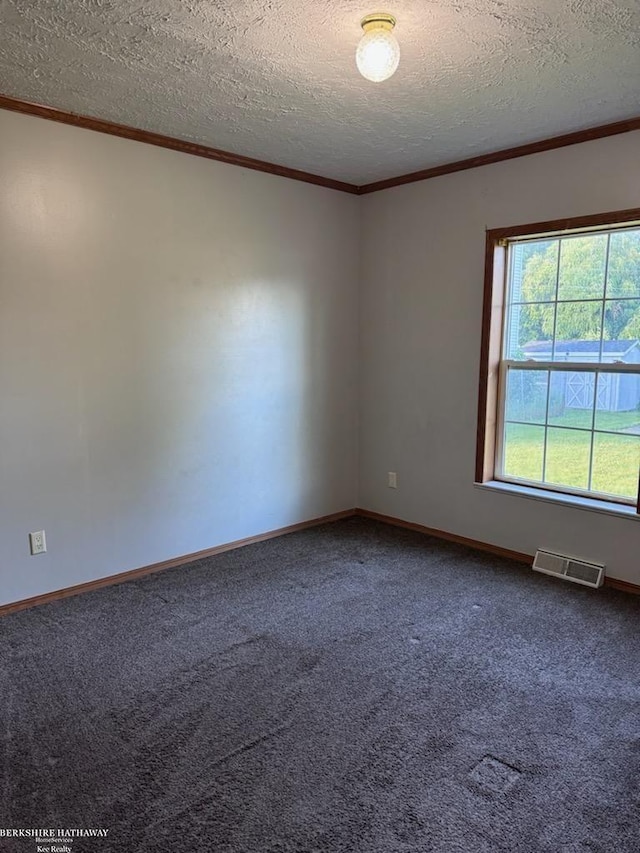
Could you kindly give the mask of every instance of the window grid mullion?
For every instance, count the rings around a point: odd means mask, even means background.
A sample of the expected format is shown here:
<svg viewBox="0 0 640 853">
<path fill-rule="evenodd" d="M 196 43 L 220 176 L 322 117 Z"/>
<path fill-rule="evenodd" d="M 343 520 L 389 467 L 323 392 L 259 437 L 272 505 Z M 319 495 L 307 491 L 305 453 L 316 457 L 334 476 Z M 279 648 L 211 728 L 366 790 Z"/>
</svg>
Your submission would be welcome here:
<svg viewBox="0 0 640 853">
<path fill-rule="evenodd" d="M 592 491 L 594 449 L 595 443 L 595 425 L 600 377 L 601 373 L 594 373 L 592 416 L 588 479 L 588 490 Z M 611 234 L 610 231 L 607 235 L 604 275 L 602 307 L 601 311 L 600 340 L 598 362 L 602 363 L 604 347 L 604 328 L 609 264 L 610 254 Z"/>
<path fill-rule="evenodd" d="M 549 424 L 549 428 L 559 429 L 565 431 L 594 434 L 608 435 L 617 436 L 621 435 L 620 431 L 601 429 L 592 429 L 588 427 L 581 427 L 553 424 Z M 537 421 L 527 421 L 515 419 L 504 419 L 505 424 L 510 424 L 526 426 L 533 426 L 544 427 L 544 423 Z M 632 438 L 636 438 L 636 436 L 629 436 Z"/>
<path fill-rule="evenodd" d="M 545 412 L 544 435 L 543 456 L 542 477 L 542 481 L 545 483 L 546 479 L 547 445 L 548 445 L 548 425 L 549 411 L 551 375 L 550 371 L 547 371 L 547 384 L 546 405 Z"/>
<path fill-rule="evenodd" d="M 521 301 L 521 300 L 510 303 L 511 306 L 549 305 L 553 305 L 556 300 L 543 300 Z M 593 302 L 598 303 L 602 302 L 603 298 L 595 298 L 591 297 L 586 299 L 569 299 L 557 300 L 563 304 L 580 304 Z M 620 296 L 607 297 L 605 301 L 613 302 L 638 301 L 640 297 L 636 295 L 624 297 Z"/>
<path fill-rule="evenodd" d="M 594 375 L 593 392 L 592 414 L 591 423 L 591 435 L 589 460 L 588 481 L 588 490 L 592 491 L 592 482 L 593 460 L 595 436 L 595 423 L 597 404 L 598 383 L 600 375 L 601 374 L 597 373 Z"/>
<path fill-rule="evenodd" d="M 554 318 L 551 345 L 551 360 L 555 361 L 556 345 L 557 315 L 558 309 L 559 277 L 562 253 L 563 240 L 561 238 L 558 242 L 558 254 L 556 266 L 555 294 L 554 307 Z"/>
<path fill-rule="evenodd" d="M 603 295 L 601 313 L 600 340 L 599 354 L 598 361 L 602 362 L 604 342 L 604 332 L 605 312 L 607 293 L 607 287 L 610 252 L 611 235 L 609 232 L 607 239 L 605 261 L 604 278 Z"/>
<path fill-rule="evenodd" d="M 555 360 L 557 320 L 558 308 L 559 280 L 563 241 L 559 240 L 556 266 L 555 289 L 554 314 L 551 355 L 551 360 Z M 547 388 L 544 433 L 542 482 L 546 482 L 546 471 L 548 440 L 548 423 L 550 394 L 551 376 L 551 372 L 547 370 Z"/>
</svg>

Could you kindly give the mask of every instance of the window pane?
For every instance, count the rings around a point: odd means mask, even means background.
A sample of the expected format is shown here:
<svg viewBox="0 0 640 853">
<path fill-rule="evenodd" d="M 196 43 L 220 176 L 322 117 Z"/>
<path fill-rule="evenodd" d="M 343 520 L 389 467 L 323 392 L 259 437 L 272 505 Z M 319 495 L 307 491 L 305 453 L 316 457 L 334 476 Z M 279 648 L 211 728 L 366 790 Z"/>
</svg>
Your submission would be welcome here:
<svg viewBox="0 0 640 853">
<path fill-rule="evenodd" d="M 554 371 L 551 375 L 551 381 L 549 401 L 549 423 L 560 426 L 592 429 L 593 414 L 595 375 L 588 372 L 564 371 Z"/>
<path fill-rule="evenodd" d="M 638 480 L 640 465 L 640 436 L 630 435 L 616 435 L 596 433 L 594 439 L 593 463 L 591 488 L 596 491 L 632 499 L 636 498 L 638 490 Z"/>
<path fill-rule="evenodd" d="M 505 417 L 507 421 L 517 421 L 534 422 L 544 424 L 546 418 L 548 371 L 509 369 L 507 383 Z"/>
<path fill-rule="evenodd" d="M 602 302 L 574 302 L 558 304 L 557 311 L 554 352 L 553 361 L 572 361 L 587 362 L 599 360 L 602 315 Z"/>
<path fill-rule="evenodd" d="M 561 485 L 583 489 L 588 489 L 590 456 L 591 450 L 591 432 L 572 429 L 549 428 L 547 432 L 547 440 L 545 474 L 545 482 L 556 485 Z"/>
<path fill-rule="evenodd" d="M 542 481 L 545 427 L 517 424 L 506 424 L 504 436 L 504 474 L 510 477 L 538 481 Z"/>
<path fill-rule="evenodd" d="M 605 305 L 603 361 L 608 362 L 619 360 L 626 362 L 640 362 L 640 353 L 638 347 L 633 347 L 634 342 L 638 342 L 640 338 L 640 300 L 611 300 L 607 299 Z"/>
<path fill-rule="evenodd" d="M 555 305 L 510 305 L 510 314 L 508 328 L 508 336 L 506 350 L 508 359 L 515 360 L 551 360 L 551 342 L 553 334 Z"/>
<path fill-rule="evenodd" d="M 640 297 L 640 230 L 636 230 L 619 232 L 611 235 L 609 255 L 607 285 L 607 297 Z"/>
<path fill-rule="evenodd" d="M 539 363 L 507 368 L 501 416 L 503 427 L 500 476 L 574 490 L 635 499 L 640 458 L 640 226 L 633 228 L 511 242 L 509 253 L 507 303 L 503 336 L 504 357 L 511 362 L 554 362 L 555 369 L 546 369 Z M 622 370 L 616 373 L 598 373 L 597 364 L 613 364 L 638 365 L 638 376 Z"/>
<path fill-rule="evenodd" d="M 565 238 L 561 240 L 558 288 L 558 300 L 569 300 L 602 299 L 604 295 L 604 286 L 608 236 L 604 234 Z"/>
<path fill-rule="evenodd" d="M 597 406 L 595 420 L 595 429 L 633 435 L 640 435 L 640 375 L 625 373 L 612 374 L 608 373 L 598 375 L 597 388 Z"/>
<path fill-rule="evenodd" d="M 511 258 L 510 302 L 541 302 L 555 300 L 558 264 L 559 239 L 548 240 L 513 244 Z"/>
</svg>

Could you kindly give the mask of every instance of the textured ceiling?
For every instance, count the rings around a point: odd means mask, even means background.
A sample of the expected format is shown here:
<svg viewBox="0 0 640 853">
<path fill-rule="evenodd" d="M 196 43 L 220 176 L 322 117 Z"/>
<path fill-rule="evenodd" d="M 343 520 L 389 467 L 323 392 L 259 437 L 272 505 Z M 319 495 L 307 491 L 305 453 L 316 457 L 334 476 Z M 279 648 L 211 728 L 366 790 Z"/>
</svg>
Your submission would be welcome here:
<svg viewBox="0 0 640 853">
<path fill-rule="evenodd" d="M 0 0 L 0 93 L 176 137 L 359 185 L 576 130 L 640 115 L 640 0 L 382 0 L 205 0 Z M 396 33 L 401 45 L 400 68 L 391 80 L 376 85 L 360 78 L 353 59 L 362 16 L 379 7 L 397 16 Z"/>
</svg>

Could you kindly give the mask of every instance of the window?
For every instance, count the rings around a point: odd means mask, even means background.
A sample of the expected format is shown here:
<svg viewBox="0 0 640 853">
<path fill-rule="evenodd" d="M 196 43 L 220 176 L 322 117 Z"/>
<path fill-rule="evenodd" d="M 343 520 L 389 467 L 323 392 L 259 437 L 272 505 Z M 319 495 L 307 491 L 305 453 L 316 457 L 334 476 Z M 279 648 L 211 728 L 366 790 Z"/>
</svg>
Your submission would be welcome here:
<svg viewBox="0 0 640 853">
<path fill-rule="evenodd" d="M 640 209 L 589 218 L 488 231 L 476 481 L 499 481 L 610 502 L 633 505 L 640 513 Z"/>
</svg>

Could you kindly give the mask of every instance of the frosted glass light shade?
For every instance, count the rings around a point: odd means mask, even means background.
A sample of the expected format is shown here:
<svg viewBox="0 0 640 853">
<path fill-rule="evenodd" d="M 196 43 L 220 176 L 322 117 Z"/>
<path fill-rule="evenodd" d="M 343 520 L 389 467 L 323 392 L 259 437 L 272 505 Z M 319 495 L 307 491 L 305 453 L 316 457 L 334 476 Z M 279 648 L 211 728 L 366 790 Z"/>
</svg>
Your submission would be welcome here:
<svg viewBox="0 0 640 853">
<path fill-rule="evenodd" d="M 399 44 L 392 31 L 395 21 L 392 16 L 380 13 L 375 15 L 367 16 L 362 22 L 362 27 L 365 32 L 358 45 L 356 53 L 356 64 L 361 74 L 367 79 L 374 82 L 381 82 L 391 77 L 398 67 L 400 55 Z"/>
</svg>

